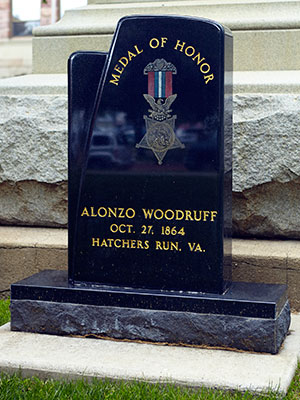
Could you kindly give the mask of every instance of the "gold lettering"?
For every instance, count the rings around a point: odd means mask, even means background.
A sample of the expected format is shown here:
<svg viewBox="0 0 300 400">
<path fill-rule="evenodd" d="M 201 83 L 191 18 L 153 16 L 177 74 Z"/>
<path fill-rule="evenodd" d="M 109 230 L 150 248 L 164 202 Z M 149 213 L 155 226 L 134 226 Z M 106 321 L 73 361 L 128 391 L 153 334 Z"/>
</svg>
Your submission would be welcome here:
<svg viewBox="0 0 300 400">
<path fill-rule="evenodd" d="M 189 57 L 193 56 L 195 52 L 195 48 L 191 46 L 189 46 L 185 48 L 185 54 Z M 191 51 L 189 50 L 190 48 L 191 50 Z"/>
<path fill-rule="evenodd" d="M 137 56 L 135 55 L 137 54 L 131 53 L 133 52 L 128 51 L 128 57 L 130 62 L 132 58 Z"/>
<path fill-rule="evenodd" d="M 130 240 L 124 240 L 123 238 L 122 243 L 122 248 L 130 248 Z"/>
<path fill-rule="evenodd" d="M 116 233 L 118 230 L 118 225 L 117 224 L 113 224 L 110 226 L 110 230 L 112 233 Z"/>
<path fill-rule="evenodd" d="M 215 217 L 216 217 L 218 212 L 216 211 L 211 211 L 211 221 L 214 222 Z"/>
<path fill-rule="evenodd" d="M 205 76 L 204 75 L 205 83 L 206 85 L 209 81 L 214 79 L 214 75 L 212 73 L 211 75 Z"/>
<path fill-rule="evenodd" d="M 81 216 L 85 216 L 83 215 L 89 216 L 89 214 L 87 208 L 88 207 L 85 207 L 81 214 Z"/>
<path fill-rule="evenodd" d="M 200 244 L 197 244 L 195 250 L 194 249 L 195 252 L 200 251 L 198 252 L 203 252 L 203 250 L 201 248 Z"/>
<path fill-rule="evenodd" d="M 193 213 L 194 215 L 194 220 L 197 221 L 201 221 L 201 217 L 202 218 L 201 216 L 202 212 L 201 210 L 198 211 L 198 215 L 199 215 L 197 218 L 197 212 L 195 209 Z"/>
<path fill-rule="evenodd" d="M 197 59 L 198 61 L 197 60 L 197 65 L 201 64 L 205 59 L 205 58 L 200 59 L 200 51 L 196 56 L 191 59 L 194 61 Z"/>
<path fill-rule="evenodd" d="M 116 219 L 117 217 L 117 208 L 111 209 L 113 208 L 108 207 L 108 217 L 111 217 L 113 215 Z"/>
<path fill-rule="evenodd" d="M 108 247 L 108 246 L 105 239 L 103 239 L 101 245 L 101 247 Z"/>
<path fill-rule="evenodd" d="M 94 207 L 91 207 L 91 217 L 97 217 L 97 214 L 94 214 Z"/>
<path fill-rule="evenodd" d="M 92 238 L 92 246 L 99 246 L 100 245 L 99 238 Z"/>
<path fill-rule="evenodd" d="M 195 221 L 197 222 L 204 221 L 204 222 L 209 220 L 213 222 L 218 212 L 216 211 L 189 210 L 180 210 L 176 209 L 176 210 L 169 209 L 165 210 L 159 209 L 142 209 L 145 219 L 151 219 L 153 218 L 157 220 L 165 219 L 168 220 L 181 220 L 185 219 L 187 221 Z"/>
<path fill-rule="evenodd" d="M 184 47 L 186 43 L 187 42 L 184 42 L 180 43 L 180 40 L 177 40 L 177 42 L 174 48 L 176 51 L 179 45 L 180 49 L 180 52 L 182 52 Z"/>
<path fill-rule="evenodd" d="M 195 247 L 195 245 L 197 244 L 193 243 L 188 242 L 188 245 L 190 249 L 190 251 L 193 251 Z"/>
<path fill-rule="evenodd" d="M 203 63 L 202 65 L 201 63 L 200 70 L 200 71 L 204 74 L 208 73 L 210 70 L 210 65 L 207 63 Z M 203 67 L 206 66 L 207 66 L 206 70 L 204 72 Z"/>
<path fill-rule="evenodd" d="M 195 252 L 199 251 L 200 252 L 205 252 L 205 250 L 202 250 L 202 249 L 199 243 L 192 243 L 188 242 L 188 244 L 190 251 Z"/>
<path fill-rule="evenodd" d="M 149 43 L 149 45 L 150 47 L 155 49 L 156 48 L 159 46 L 159 40 L 156 38 L 152 38 Z M 155 42 L 155 44 L 152 43 Z"/>
<path fill-rule="evenodd" d="M 164 47 L 165 43 L 167 42 L 168 38 L 164 37 L 161 37 L 161 43 L 159 39 L 155 38 L 150 39 L 149 44 L 150 47 L 154 49 L 158 48 L 160 44 L 160 47 Z"/>
<path fill-rule="evenodd" d="M 144 214 L 144 218 L 146 219 L 150 218 L 148 219 L 152 219 L 152 215 L 154 210 L 153 209 L 149 210 L 150 209 L 145 210 L 147 209 L 142 209 L 142 210 Z"/>
<path fill-rule="evenodd" d="M 179 247 L 179 243 L 177 242 L 163 241 L 156 241 L 156 250 L 171 251 L 180 251 Z"/>
<path fill-rule="evenodd" d="M 119 213 L 118 217 L 121 218 L 125 218 L 125 215 L 123 214 L 124 210 L 124 208 L 119 208 L 118 211 L 119 209 Z"/>
<path fill-rule="evenodd" d="M 119 69 L 118 63 L 114 68 L 114 70 L 121 74 L 123 74 L 121 73 L 125 70 L 123 69 L 125 68 Z"/>
<path fill-rule="evenodd" d="M 107 207 L 107 208 L 102 206 L 97 209 L 97 211 L 96 211 L 94 206 L 91 206 L 89 211 L 88 207 L 84 207 L 80 216 L 96 217 L 105 218 L 105 217 L 110 218 L 127 218 L 131 219 L 135 217 L 136 213 L 136 211 L 132 208 L 128 208 L 126 209 L 113 207 L 115 208 Z"/>
<path fill-rule="evenodd" d="M 139 50 L 137 45 L 135 45 L 134 48 L 136 50 L 137 54 L 133 53 L 135 52 L 128 51 L 127 57 L 124 56 L 119 59 L 118 62 L 119 64 L 116 64 L 114 68 L 114 71 L 118 72 L 120 75 L 114 74 L 112 74 L 112 79 L 108 82 L 118 86 L 120 77 L 124 70 L 124 69 L 132 59 L 134 57 L 136 57 L 136 55 L 140 54 L 143 52 L 143 48 L 142 50 Z M 122 65 L 122 67 L 119 65 L 120 64 Z"/>
<path fill-rule="evenodd" d="M 118 248 L 122 247 L 123 249 L 123 244 L 121 240 L 122 239 L 117 239 L 114 241 L 114 245 L 117 249 Z M 117 243 L 118 241 L 119 245 Z"/>
<path fill-rule="evenodd" d="M 167 242 L 163 241 L 162 244 L 163 242 L 163 250 L 167 251 L 167 249 L 168 251 L 170 247 L 170 243 L 168 240 Z"/>
<path fill-rule="evenodd" d="M 126 57 L 122 57 L 117 61 L 120 63 L 125 67 L 128 65 L 128 59 Z"/>
<path fill-rule="evenodd" d="M 161 246 L 161 242 L 159 241 L 154 242 L 156 243 L 156 250 L 159 250 L 157 249 L 162 250 L 163 250 Z"/>
<path fill-rule="evenodd" d="M 209 216 L 210 212 L 208 211 L 203 211 L 203 221 L 206 221 L 208 216 Z"/>
<path fill-rule="evenodd" d="M 182 220 L 183 219 L 185 214 L 184 213 L 182 210 L 176 210 L 176 220 Z M 181 215 L 179 218 L 179 213 L 181 213 Z"/>
<path fill-rule="evenodd" d="M 104 218 L 102 217 L 106 217 L 107 213 L 107 209 L 104 207 L 100 207 L 97 212 L 98 216 Z M 102 216 L 101 211 L 102 209 L 104 212 L 104 213 Z"/>
<path fill-rule="evenodd" d="M 121 224 L 118 226 L 117 224 L 113 224 L 110 226 L 110 230 L 112 233 L 116 233 L 119 232 L 123 234 L 126 233 L 132 233 L 132 231 L 133 225 L 129 225 Z"/>
<path fill-rule="evenodd" d="M 206 251 L 204 250 L 202 250 L 200 244 L 198 243 L 192 243 L 188 242 L 188 245 L 190 249 L 191 252 L 192 250 L 195 254 L 196 251 L 199 251 L 201 253 Z"/>
<path fill-rule="evenodd" d="M 154 217 L 159 220 L 163 218 L 164 216 L 164 214 L 162 210 L 160 209 L 156 209 L 154 212 Z M 157 213 L 159 212 L 161 213 L 160 217 L 158 217 Z"/>
<path fill-rule="evenodd" d="M 193 221 L 192 214 L 191 216 L 191 211 L 189 210 L 185 210 L 185 220 L 189 220 Z"/>
<path fill-rule="evenodd" d="M 126 233 L 127 232 L 126 229 L 126 225 L 125 224 L 121 224 L 119 227 L 119 232 L 122 233 Z"/>
<path fill-rule="evenodd" d="M 143 52 L 143 48 L 142 50 L 139 50 L 137 45 L 134 46 L 134 47 L 137 53 L 137 54 L 141 54 Z"/>
<path fill-rule="evenodd" d="M 134 218 L 135 216 L 135 210 L 131 208 L 127 208 L 129 209 L 126 209 L 126 217 L 130 219 Z"/>
<path fill-rule="evenodd" d="M 164 37 L 161 37 L 161 47 L 164 47 L 164 44 L 167 42 L 168 38 Z"/>
<path fill-rule="evenodd" d="M 103 247 L 110 247 L 132 249 L 149 249 L 149 241 L 144 242 L 140 240 L 132 239 L 131 240 L 127 239 L 115 239 L 109 238 L 103 239 L 102 238 L 100 243 L 100 238 L 92 238 L 92 246 Z"/>
<path fill-rule="evenodd" d="M 112 74 L 112 77 L 115 78 L 111 80 L 108 82 L 114 84 L 118 86 L 120 75 Z"/>
<path fill-rule="evenodd" d="M 112 247 L 113 241 L 114 243 L 113 239 L 106 239 L 108 242 L 109 243 L 109 247 Z"/>
<path fill-rule="evenodd" d="M 169 209 L 165 211 L 165 217 L 167 220 L 171 220 L 175 218 L 174 217 L 175 215 L 173 210 Z M 171 213 L 171 216 L 169 217 L 168 218 L 167 213 Z"/>
<path fill-rule="evenodd" d="M 173 251 L 174 250 L 179 251 L 179 243 L 177 242 L 173 243 L 175 242 L 171 242 L 171 246 L 170 250 Z"/>
</svg>

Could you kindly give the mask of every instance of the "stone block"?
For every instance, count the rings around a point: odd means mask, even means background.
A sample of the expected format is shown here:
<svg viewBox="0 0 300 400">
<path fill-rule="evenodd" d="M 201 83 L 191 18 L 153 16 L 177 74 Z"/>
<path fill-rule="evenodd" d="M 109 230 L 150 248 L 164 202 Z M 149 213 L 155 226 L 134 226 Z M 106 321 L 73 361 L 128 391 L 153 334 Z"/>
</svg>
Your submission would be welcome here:
<svg viewBox="0 0 300 400">
<path fill-rule="evenodd" d="M 0 292 L 8 292 L 12 283 L 18 280 L 22 279 L 45 269 L 57 269 L 55 270 L 67 269 L 68 264 L 67 257 L 67 234 L 66 230 L 58 229 L 1 227 L 0 257 L 1 269 Z"/>
<path fill-rule="evenodd" d="M 57 270 L 66 269 L 68 264 L 67 259 L 67 251 L 62 249 L 47 249 L 25 248 L 6 249 L 0 248 L 1 271 L 0 292 L 9 291 L 11 283 L 27 277 L 33 274 L 41 271 L 45 269 L 53 269 Z"/>
<path fill-rule="evenodd" d="M 85 336 L 135 340 L 142 340 L 150 342 L 156 342 L 197 345 L 231 348 L 276 354 L 280 347 L 290 324 L 289 306 L 288 301 L 282 311 L 276 319 L 250 318 L 228 315 L 201 314 L 185 312 L 132 309 L 113 307 L 105 307 L 88 305 L 28 300 L 12 300 L 11 305 L 12 322 L 10 327 L 14 331 L 20 331 L 40 333 L 47 332 L 48 334 Z"/>
<path fill-rule="evenodd" d="M 280 71 L 267 73 L 263 72 L 237 72 L 234 77 L 234 126 L 233 167 L 233 217 L 234 235 L 239 236 L 270 238 L 300 238 L 299 184 L 300 168 L 299 164 L 300 154 L 300 117 L 298 112 L 300 104 L 299 71 Z M 0 116 L 0 182 L 2 182 L 1 198 L 0 221 L 7 224 L 55 226 L 66 226 L 67 220 L 67 116 L 66 75 L 35 75 L 4 80 L 0 81 L 0 104 L 3 111 Z"/>
<path fill-rule="evenodd" d="M 2 111 L 0 115 L 0 157 L 1 161 L 0 172 L 0 182 L 17 182 L 26 180 L 47 183 L 58 183 L 67 179 L 67 102 L 65 96 L 40 96 L 34 95 L 22 96 L 8 96 L 4 95 L 0 97 L 0 108 Z"/>
<path fill-rule="evenodd" d="M 41 182 L 37 180 L 29 180 L 11 181 L 0 183 L 0 202 L 1 206 L 0 219 L 1 223 L 7 225 L 51 226 L 52 227 L 63 227 L 67 226 L 67 181 L 49 183 Z"/>
<path fill-rule="evenodd" d="M 290 300 L 291 308 L 298 311 L 300 308 L 299 288 L 300 282 L 300 243 L 297 241 L 281 241 L 259 240 L 247 240 L 235 239 L 233 242 L 233 261 L 232 276 L 234 281 L 261 282 L 276 284 L 284 284 L 288 285 L 288 296 Z"/>
<path fill-rule="evenodd" d="M 233 218 L 234 234 L 239 236 L 300 238 L 300 210 L 298 206 L 300 199 L 299 183 L 300 169 L 299 161 L 300 157 L 299 139 L 300 135 L 300 118 L 299 114 L 300 96 L 296 94 L 235 94 L 234 99 L 234 133 L 233 156 Z"/>
<path fill-rule="evenodd" d="M 258 2 L 254 0 L 247 0 L 240 2 L 230 0 L 191 1 L 176 0 L 164 2 L 163 7 L 156 1 L 127 1 L 115 2 L 102 0 L 91 3 L 87 6 L 66 11 L 61 21 L 46 27 L 37 27 L 34 32 L 33 61 L 35 73 L 66 73 L 67 60 L 72 51 L 79 50 L 94 50 L 102 51 L 108 49 L 117 21 L 126 15 L 137 15 L 146 14 L 151 15 L 168 14 L 187 15 L 215 20 L 229 27 L 233 33 L 235 46 L 234 57 L 234 70 L 242 71 L 275 70 L 299 70 L 300 66 L 298 54 L 298 46 L 300 34 L 299 20 L 295 17 L 300 9 L 299 2 L 282 0 Z"/>
<path fill-rule="evenodd" d="M 113 35 L 111 34 L 96 35 L 88 34 L 89 35 L 69 36 L 53 36 L 49 41 L 47 37 L 33 37 L 33 74 L 58 74 L 66 73 L 67 69 L 67 60 L 71 53 L 82 50 L 89 51 L 108 51 Z"/>
<path fill-rule="evenodd" d="M 273 285 L 245 283 L 233 283 L 225 294 L 188 293 L 172 291 L 138 290 L 126 288 L 113 288 L 99 285 L 95 291 L 85 286 L 69 286 L 66 271 L 45 271 L 13 284 L 11 288 L 11 330 L 18 331 L 64 335 L 92 336 L 166 343 L 211 346 L 277 354 L 288 331 L 290 320 L 290 309 L 285 285 Z"/>
<path fill-rule="evenodd" d="M 233 217 L 234 235 L 239 236 L 278 238 L 300 238 L 300 210 L 298 206 L 300 199 L 299 181 L 300 171 L 300 148 L 299 143 L 300 131 L 300 118 L 299 114 L 300 98 L 298 94 L 237 93 L 234 97 L 233 195 Z M 5 93 L 0 98 L 0 105 L 4 111 L 0 117 L 0 161 L 1 200 L 0 221 L 6 224 L 56 226 L 67 226 L 67 102 L 64 92 L 63 85 L 51 83 L 42 91 L 40 83 L 33 86 L 35 91 L 41 94 L 31 95 L 29 78 L 24 85 L 24 94 L 13 94 L 13 87 L 5 87 Z M 51 95 L 46 95 L 44 91 L 49 91 Z M 14 90 L 20 91 L 19 87 Z"/>
</svg>

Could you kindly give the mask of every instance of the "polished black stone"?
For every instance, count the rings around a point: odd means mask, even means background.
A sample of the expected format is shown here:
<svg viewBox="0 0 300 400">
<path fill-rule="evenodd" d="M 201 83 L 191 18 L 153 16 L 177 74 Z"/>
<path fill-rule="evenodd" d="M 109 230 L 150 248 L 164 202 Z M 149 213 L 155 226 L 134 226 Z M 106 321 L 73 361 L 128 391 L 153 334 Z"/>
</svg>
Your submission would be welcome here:
<svg viewBox="0 0 300 400">
<path fill-rule="evenodd" d="M 11 286 L 11 299 L 16 300 L 40 300 L 52 302 L 56 302 L 128 308 L 179 311 L 197 313 L 222 314 L 256 318 L 276 318 L 287 300 L 287 285 L 278 285 L 234 282 L 226 293 L 222 295 L 216 294 L 208 294 L 186 293 L 172 291 L 136 290 L 103 286 L 95 288 L 87 287 L 72 287 L 68 286 L 66 271 L 57 271 L 47 270 L 25 279 Z"/>
<path fill-rule="evenodd" d="M 87 155 L 88 143 L 88 133 L 91 127 L 97 91 L 103 69 L 106 59 L 106 53 L 86 51 L 81 51 L 72 54 L 69 59 L 68 64 L 68 131 L 69 135 L 68 142 L 68 213 L 68 224 L 71 240 L 76 233 L 76 218 L 72 217 L 77 214 L 78 197 L 80 192 L 80 179 Z"/>
<path fill-rule="evenodd" d="M 290 322 L 290 310 L 288 300 L 276 319 L 254 318 L 228 315 L 192 313 L 188 312 L 150 310 L 77 304 L 52 302 L 37 300 L 11 300 L 11 313 L 12 317 L 11 330 L 60 335 L 73 335 L 87 337 L 126 339 L 179 344 L 183 343 L 193 345 L 212 346 L 260 352 L 277 353 L 287 333 Z"/>
<path fill-rule="evenodd" d="M 248 283 L 234 283 L 225 295 L 212 294 L 202 295 L 157 291 L 134 291 L 123 288 L 118 289 L 105 287 L 94 289 L 90 288 L 73 288 L 68 285 L 66 271 L 44 271 L 11 286 L 11 330 L 19 331 L 54 334 L 113 338 L 210 346 L 214 346 L 277 354 L 288 331 L 290 320 L 290 310 L 286 295 L 286 286 Z"/>
<path fill-rule="evenodd" d="M 216 22 L 194 18 L 157 16 L 135 16 L 122 19 L 118 24 L 110 51 L 104 65 L 105 55 L 89 55 L 85 63 L 84 54 L 71 57 L 69 96 L 70 107 L 69 146 L 69 222 L 69 280 L 71 285 L 104 285 L 149 290 L 164 290 L 223 293 L 231 276 L 231 146 L 232 34 Z M 93 88 L 97 79 L 100 79 L 93 124 L 90 123 L 91 106 L 96 94 Z M 152 210 L 156 218 L 146 218 L 143 210 Z M 88 116 L 87 122 L 81 122 L 85 112 Z M 76 86 L 81 79 L 82 86 Z M 85 108 L 85 98 L 89 104 Z"/>
</svg>

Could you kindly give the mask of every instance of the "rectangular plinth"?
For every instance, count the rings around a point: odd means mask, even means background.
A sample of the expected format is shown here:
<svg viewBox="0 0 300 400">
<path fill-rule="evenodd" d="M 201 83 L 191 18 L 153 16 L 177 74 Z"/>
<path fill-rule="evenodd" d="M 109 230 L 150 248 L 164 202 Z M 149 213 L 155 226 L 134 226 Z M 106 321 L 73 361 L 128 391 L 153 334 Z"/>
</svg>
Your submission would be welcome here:
<svg viewBox="0 0 300 400">
<path fill-rule="evenodd" d="M 277 353 L 287 333 L 290 322 L 289 304 L 286 298 L 286 287 L 282 285 L 275 285 L 240 283 L 233 283 L 230 289 L 223 295 L 199 294 L 133 290 L 107 287 L 87 288 L 68 287 L 66 271 L 44 271 L 11 286 L 11 326 L 12 330 L 63 335 L 74 335 L 103 337 L 160 342 L 178 343 L 235 348 L 254 351 Z"/>
<path fill-rule="evenodd" d="M 98 286 L 92 286 L 72 287 L 68 285 L 67 271 L 60 271 L 46 270 L 13 284 L 11 288 L 11 300 L 36 300 L 62 303 L 129 308 L 136 308 L 156 310 L 233 315 L 254 318 L 277 318 L 287 300 L 287 289 L 285 285 L 262 284 L 253 283 L 233 282 L 224 295 L 190 292 L 161 291 L 124 288 L 120 287 Z"/>
</svg>

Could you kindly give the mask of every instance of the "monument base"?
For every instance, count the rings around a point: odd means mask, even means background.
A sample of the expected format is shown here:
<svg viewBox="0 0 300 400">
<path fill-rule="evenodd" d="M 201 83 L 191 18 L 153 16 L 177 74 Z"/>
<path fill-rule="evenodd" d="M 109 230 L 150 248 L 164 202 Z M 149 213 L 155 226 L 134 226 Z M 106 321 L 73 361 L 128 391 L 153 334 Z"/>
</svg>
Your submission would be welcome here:
<svg viewBox="0 0 300 400">
<path fill-rule="evenodd" d="M 287 298 L 287 289 L 285 285 L 277 285 L 234 282 L 224 295 L 141 290 L 108 287 L 104 286 L 95 288 L 85 287 L 68 287 L 67 271 L 44 271 L 12 285 L 11 290 L 11 330 L 18 331 L 64 335 L 100 337 L 170 343 L 220 347 L 277 354 L 287 333 L 290 323 L 290 310 Z M 126 306 L 118 307 L 119 302 Z"/>
</svg>

